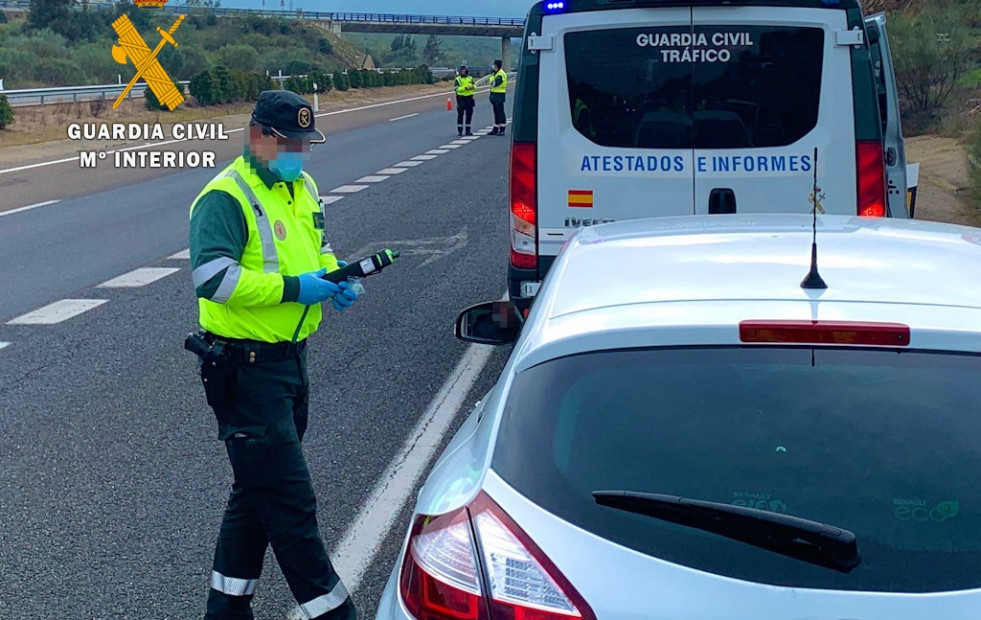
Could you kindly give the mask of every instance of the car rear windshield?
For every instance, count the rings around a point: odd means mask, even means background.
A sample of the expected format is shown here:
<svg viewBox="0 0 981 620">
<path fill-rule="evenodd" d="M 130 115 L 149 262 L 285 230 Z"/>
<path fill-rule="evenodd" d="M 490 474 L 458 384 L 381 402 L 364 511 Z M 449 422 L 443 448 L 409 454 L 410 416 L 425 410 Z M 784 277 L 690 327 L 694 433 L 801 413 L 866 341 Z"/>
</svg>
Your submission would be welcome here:
<svg viewBox="0 0 981 620">
<path fill-rule="evenodd" d="M 686 25 L 596 30 L 568 33 L 564 36 L 570 107 L 574 128 L 599 146 L 672 149 L 690 148 L 709 149 L 778 147 L 793 144 L 814 129 L 818 120 L 824 49 L 824 31 L 819 28 L 782 26 L 695 26 Z"/>
<path fill-rule="evenodd" d="M 894 592 L 935 592 L 981 587 L 981 368 L 981 358 L 967 355 L 856 349 L 752 348 L 722 348 L 621 350 L 578 355 L 550 361 L 519 373 L 513 382 L 492 463 L 493 469 L 518 491 L 558 517 L 606 539 L 663 560 L 733 578 L 789 587 Z M 855 533 L 862 562 L 848 575 L 701 530 L 597 505 L 591 494 L 600 489 L 665 494 L 783 513 L 840 527 Z"/>
</svg>

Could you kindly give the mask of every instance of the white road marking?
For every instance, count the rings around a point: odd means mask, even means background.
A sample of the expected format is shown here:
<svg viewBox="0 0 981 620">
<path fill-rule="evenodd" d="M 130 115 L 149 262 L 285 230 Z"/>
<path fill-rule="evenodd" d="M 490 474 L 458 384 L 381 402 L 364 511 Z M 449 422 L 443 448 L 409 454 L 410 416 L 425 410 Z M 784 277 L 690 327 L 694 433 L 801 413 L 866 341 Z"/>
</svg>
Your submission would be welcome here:
<svg viewBox="0 0 981 620">
<path fill-rule="evenodd" d="M 330 116 L 380 107 L 438 97 L 442 97 L 452 93 L 441 92 L 433 94 L 358 107 L 314 115 L 318 117 Z M 49 166 L 58 164 L 79 161 L 79 156 L 66 158 L 0 170 L 0 175 L 15 172 Z M 140 145 L 119 149 L 112 149 L 105 151 L 110 154 L 115 152 L 157 147 L 191 140 L 189 137 L 181 140 L 168 140 L 157 142 L 150 142 Z M 225 129 L 226 134 L 241 132 L 245 128 Z M 489 88 L 485 90 L 478 90 L 478 93 L 488 92 Z"/>
<path fill-rule="evenodd" d="M 434 159 L 438 157 L 438 155 L 418 155 L 409 159 L 415 161 L 426 161 Z"/>
<path fill-rule="evenodd" d="M 0 342 L 0 349 L 3 349 L 11 345 L 11 343 L 7 342 Z"/>
<path fill-rule="evenodd" d="M 490 357 L 494 347 L 486 345 L 470 345 L 403 445 L 399 453 L 381 476 L 365 504 L 336 547 L 331 550 L 331 559 L 350 593 L 357 590 L 366 570 L 385 537 L 441 442 L 450 425 L 465 404 L 466 397 Z"/>
<path fill-rule="evenodd" d="M 332 204 L 339 201 L 343 199 L 343 196 L 329 195 L 321 195 L 319 197 L 323 204 L 326 205 Z"/>
<path fill-rule="evenodd" d="M 59 203 L 61 200 L 50 200 L 42 202 L 2 212 L 0 212 L 0 217 L 26 211 Z"/>
<path fill-rule="evenodd" d="M 483 129 L 475 132 L 476 135 L 487 135 L 490 133 L 491 129 Z"/>
<path fill-rule="evenodd" d="M 157 268 L 149 267 L 147 268 L 139 268 L 98 285 L 98 288 L 135 288 L 144 286 L 180 271 L 180 268 Z"/>
<path fill-rule="evenodd" d="M 456 149 L 460 148 L 463 144 L 454 144 L 450 143 L 452 144 L 446 144 L 439 147 L 441 149 Z"/>
<path fill-rule="evenodd" d="M 467 142 L 471 142 L 480 138 L 480 136 L 475 135 L 473 136 L 466 136 L 459 139 Z"/>
<path fill-rule="evenodd" d="M 376 183 L 381 182 L 389 178 L 388 176 L 384 175 L 369 175 L 361 178 L 355 181 L 355 183 Z"/>
<path fill-rule="evenodd" d="M 438 155 L 444 154 L 449 152 L 449 150 L 445 149 L 433 149 L 428 151 L 425 154 Z"/>
<path fill-rule="evenodd" d="M 89 299 L 65 299 L 48 305 L 8 321 L 7 325 L 48 325 L 60 323 L 106 303 L 109 300 Z"/>
<path fill-rule="evenodd" d="M 469 144 L 469 140 L 468 140 L 461 139 L 450 142 L 449 144 L 454 145 L 464 145 Z"/>
<path fill-rule="evenodd" d="M 413 113 L 406 115 L 402 116 L 391 119 L 390 118 L 388 122 L 393 122 L 413 117 L 419 115 L 419 113 Z"/>
<path fill-rule="evenodd" d="M 190 260 L 190 249 L 186 249 L 173 255 L 168 258 L 174 260 Z"/>
<path fill-rule="evenodd" d="M 393 165 L 396 167 L 405 168 L 414 167 L 420 165 L 424 162 L 420 161 L 403 161 Z"/>
<path fill-rule="evenodd" d="M 336 193 L 349 194 L 356 193 L 368 188 L 368 185 L 344 185 L 331 190 L 332 193 Z"/>
<path fill-rule="evenodd" d="M 379 171 L 375 174 L 384 175 L 393 175 L 402 173 L 406 171 L 406 168 L 386 168 Z"/>
</svg>

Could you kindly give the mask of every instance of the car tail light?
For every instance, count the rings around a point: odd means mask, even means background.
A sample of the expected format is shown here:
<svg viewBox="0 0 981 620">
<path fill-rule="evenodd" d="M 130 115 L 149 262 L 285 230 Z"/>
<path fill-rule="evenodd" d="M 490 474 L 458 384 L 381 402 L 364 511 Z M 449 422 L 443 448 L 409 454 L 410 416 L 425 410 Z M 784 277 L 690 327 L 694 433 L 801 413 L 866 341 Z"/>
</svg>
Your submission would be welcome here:
<svg viewBox="0 0 981 620">
<path fill-rule="evenodd" d="M 886 213 L 886 198 L 885 165 L 882 144 L 878 141 L 858 141 L 857 146 L 858 211 L 858 215 L 865 217 L 884 217 Z"/>
<path fill-rule="evenodd" d="M 537 268 L 536 226 L 537 212 L 536 143 L 514 142 L 511 149 L 510 188 L 511 262 L 515 267 L 530 269 Z"/>
<path fill-rule="evenodd" d="M 449 514 L 436 517 L 419 516 L 414 524 L 403 562 L 400 578 L 400 593 L 408 611 L 418 620 L 595 620 L 595 616 L 582 597 L 537 546 L 492 499 L 481 493 L 471 505 Z"/>
<path fill-rule="evenodd" d="M 744 321 L 739 324 L 740 340 L 745 343 L 788 343 L 834 345 L 908 346 L 910 342 L 910 329 L 907 325 L 895 323 L 850 322 L 835 321 Z"/>
</svg>

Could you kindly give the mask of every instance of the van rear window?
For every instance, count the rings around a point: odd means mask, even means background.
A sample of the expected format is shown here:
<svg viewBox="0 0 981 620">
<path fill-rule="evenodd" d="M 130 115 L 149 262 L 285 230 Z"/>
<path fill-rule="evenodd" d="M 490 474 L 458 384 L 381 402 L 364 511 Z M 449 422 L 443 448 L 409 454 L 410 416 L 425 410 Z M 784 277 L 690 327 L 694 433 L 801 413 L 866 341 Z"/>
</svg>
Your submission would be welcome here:
<svg viewBox="0 0 981 620">
<path fill-rule="evenodd" d="M 607 147 L 661 149 L 713 149 L 789 146 L 807 135 L 817 125 L 823 64 L 824 32 L 819 28 L 776 26 L 696 26 L 689 25 L 598 30 L 567 33 L 564 38 L 570 109 L 574 128 L 594 143 Z"/>
</svg>

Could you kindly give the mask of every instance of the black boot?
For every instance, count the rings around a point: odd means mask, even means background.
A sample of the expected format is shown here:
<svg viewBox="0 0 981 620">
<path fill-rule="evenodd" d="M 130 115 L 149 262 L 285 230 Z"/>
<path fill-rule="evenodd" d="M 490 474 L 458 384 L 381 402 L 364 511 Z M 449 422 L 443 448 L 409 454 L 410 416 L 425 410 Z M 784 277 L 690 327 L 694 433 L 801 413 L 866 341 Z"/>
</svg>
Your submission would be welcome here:
<svg viewBox="0 0 981 620">
<path fill-rule="evenodd" d="M 463 134 L 463 128 L 460 126 L 458 126 L 458 136 L 462 136 Z"/>
<path fill-rule="evenodd" d="M 471 136 L 473 135 L 470 127 L 468 126 L 467 126 L 465 131 L 465 135 L 467 136 Z"/>
</svg>

